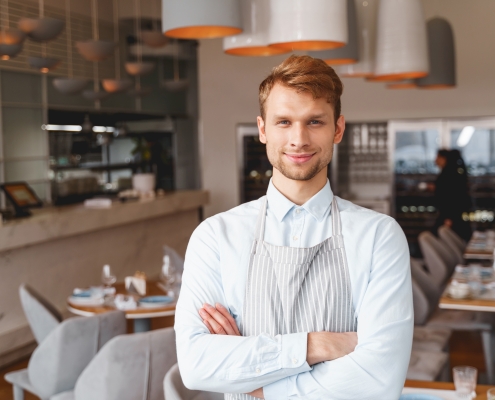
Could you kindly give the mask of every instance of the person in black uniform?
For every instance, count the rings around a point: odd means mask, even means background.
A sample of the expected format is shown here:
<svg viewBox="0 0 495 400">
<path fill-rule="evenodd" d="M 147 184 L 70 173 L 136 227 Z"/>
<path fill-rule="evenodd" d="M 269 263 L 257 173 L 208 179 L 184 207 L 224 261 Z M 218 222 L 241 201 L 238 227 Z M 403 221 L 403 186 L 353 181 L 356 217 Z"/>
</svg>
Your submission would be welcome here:
<svg viewBox="0 0 495 400">
<path fill-rule="evenodd" d="M 465 212 L 469 212 L 472 204 L 469 194 L 467 169 L 460 153 L 458 150 L 439 150 L 436 159 L 436 164 L 442 169 L 436 181 L 434 193 L 435 205 L 438 210 L 439 214 L 433 229 L 435 235 L 441 225 L 449 226 L 454 232 L 466 241 L 470 239 L 472 232 L 469 221 L 464 221 L 461 215 Z"/>
</svg>

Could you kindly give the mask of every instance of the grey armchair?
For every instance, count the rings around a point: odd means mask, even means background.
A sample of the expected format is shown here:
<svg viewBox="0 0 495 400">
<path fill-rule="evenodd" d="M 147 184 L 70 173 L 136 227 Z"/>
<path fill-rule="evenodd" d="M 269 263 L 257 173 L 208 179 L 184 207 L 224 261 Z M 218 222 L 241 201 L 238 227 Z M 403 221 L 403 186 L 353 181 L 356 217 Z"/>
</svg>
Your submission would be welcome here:
<svg viewBox="0 0 495 400">
<path fill-rule="evenodd" d="M 79 377 L 73 391 L 58 394 L 49 400 L 134 400 L 138 399 L 155 400 L 164 400 L 163 381 L 166 373 L 177 361 L 175 341 L 175 333 L 172 327 L 143 333 L 118 336 L 109 341 L 89 364 Z"/>
<path fill-rule="evenodd" d="M 434 283 L 439 286 L 445 284 L 455 268 L 456 262 L 455 257 L 452 256 L 444 244 L 430 232 L 424 231 L 418 237 L 418 241 L 424 258 L 424 262 Z"/>
<path fill-rule="evenodd" d="M 44 341 L 48 334 L 54 330 L 60 323 L 63 319 L 62 315 L 59 312 L 51 303 L 27 284 L 22 284 L 19 289 L 20 300 L 25 314 L 33 334 L 38 344 Z"/>
<path fill-rule="evenodd" d="M 5 375 L 5 379 L 13 384 L 14 400 L 22 400 L 24 396 L 24 389 L 43 399 L 49 399 L 56 394 L 73 389 L 79 376 L 103 345 L 117 335 L 126 333 L 126 325 L 125 314 L 121 311 L 114 311 L 90 317 L 71 318 L 59 324 L 35 350 L 28 364 L 28 368 L 10 373 Z"/>
<path fill-rule="evenodd" d="M 176 363 L 167 373 L 165 377 L 164 384 L 165 400 L 220 400 L 224 399 L 224 395 L 219 393 L 208 392 L 192 390 L 187 389 L 184 385 L 180 375 L 179 369 Z"/>
<path fill-rule="evenodd" d="M 466 247 L 466 242 L 460 237 L 450 228 L 448 226 L 442 225 L 438 230 L 438 234 L 440 238 L 451 250 L 456 256 L 458 260 L 458 263 L 463 263 L 464 259 L 463 255 Z"/>
</svg>

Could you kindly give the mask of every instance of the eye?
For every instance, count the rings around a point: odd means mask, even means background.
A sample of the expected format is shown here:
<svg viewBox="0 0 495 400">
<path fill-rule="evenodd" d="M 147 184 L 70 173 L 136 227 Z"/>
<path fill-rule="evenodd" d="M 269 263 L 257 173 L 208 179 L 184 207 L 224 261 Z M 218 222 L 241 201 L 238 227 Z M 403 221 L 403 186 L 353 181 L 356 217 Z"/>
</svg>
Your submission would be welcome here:
<svg viewBox="0 0 495 400">
<path fill-rule="evenodd" d="M 311 120 L 310 123 L 310 125 L 316 125 L 320 124 L 319 125 L 323 124 L 323 122 L 319 120 Z"/>
<path fill-rule="evenodd" d="M 289 121 L 287 120 L 281 120 L 277 122 L 277 125 L 288 125 L 289 123 Z"/>
</svg>

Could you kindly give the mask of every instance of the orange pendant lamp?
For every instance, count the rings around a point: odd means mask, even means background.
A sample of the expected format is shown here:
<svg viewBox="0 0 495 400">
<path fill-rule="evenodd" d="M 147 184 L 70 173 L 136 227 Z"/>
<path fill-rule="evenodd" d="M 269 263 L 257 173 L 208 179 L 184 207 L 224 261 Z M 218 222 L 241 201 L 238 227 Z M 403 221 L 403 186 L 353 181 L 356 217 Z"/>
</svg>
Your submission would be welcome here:
<svg viewBox="0 0 495 400">
<path fill-rule="evenodd" d="M 381 0 L 378 7 L 377 38 L 376 57 L 373 81 L 389 81 L 419 78 L 426 76 L 429 70 L 426 24 L 421 0 Z"/>
<path fill-rule="evenodd" d="M 241 9 L 243 33 L 237 35 L 224 38 L 223 46 L 225 53 L 232 55 L 243 56 L 267 56 L 281 54 L 288 52 L 290 50 L 269 46 L 270 5 L 267 0 L 241 0 Z"/>
<path fill-rule="evenodd" d="M 238 34 L 242 32 L 242 28 L 240 6 L 239 0 L 162 0 L 162 27 L 163 33 L 167 36 L 180 39 L 199 39 L 223 37 Z"/>
<path fill-rule="evenodd" d="M 347 13 L 347 0 L 267 0 L 270 5 L 270 24 L 269 37 L 270 45 L 290 51 L 295 50 L 304 50 L 313 51 L 340 48 L 348 42 Z"/>
</svg>

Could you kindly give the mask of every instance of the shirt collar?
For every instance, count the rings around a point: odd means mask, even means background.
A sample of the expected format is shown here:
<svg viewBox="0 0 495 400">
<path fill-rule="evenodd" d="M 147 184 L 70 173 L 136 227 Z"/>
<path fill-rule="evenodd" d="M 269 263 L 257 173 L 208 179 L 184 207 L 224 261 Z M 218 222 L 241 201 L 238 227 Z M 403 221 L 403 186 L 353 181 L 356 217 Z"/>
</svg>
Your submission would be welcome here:
<svg viewBox="0 0 495 400">
<path fill-rule="evenodd" d="M 325 186 L 317 193 L 305 203 L 301 207 L 303 208 L 318 221 L 320 221 L 325 217 L 333 199 L 333 194 L 328 179 Z M 274 185 L 271 179 L 267 191 L 268 206 L 280 223 L 292 208 L 297 207 L 297 205 L 292 202 L 283 195 Z"/>
</svg>

